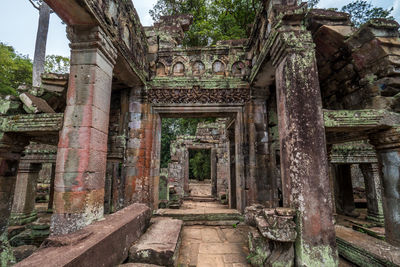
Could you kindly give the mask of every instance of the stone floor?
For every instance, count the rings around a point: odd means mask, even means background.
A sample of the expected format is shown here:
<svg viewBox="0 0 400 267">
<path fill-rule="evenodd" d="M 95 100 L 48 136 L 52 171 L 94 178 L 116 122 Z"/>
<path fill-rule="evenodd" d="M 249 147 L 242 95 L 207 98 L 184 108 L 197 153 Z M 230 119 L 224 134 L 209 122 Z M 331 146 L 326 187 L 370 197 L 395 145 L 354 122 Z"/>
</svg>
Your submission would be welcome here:
<svg viewBox="0 0 400 267">
<path fill-rule="evenodd" d="M 218 267 L 232 267 L 249 266 L 245 257 L 248 255 L 248 240 L 247 242 L 248 226 L 240 226 L 235 227 L 231 226 L 184 226 L 182 236 L 182 242 L 178 262 L 178 266 L 190 266 L 205 267 L 209 266 Z"/>
</svg>

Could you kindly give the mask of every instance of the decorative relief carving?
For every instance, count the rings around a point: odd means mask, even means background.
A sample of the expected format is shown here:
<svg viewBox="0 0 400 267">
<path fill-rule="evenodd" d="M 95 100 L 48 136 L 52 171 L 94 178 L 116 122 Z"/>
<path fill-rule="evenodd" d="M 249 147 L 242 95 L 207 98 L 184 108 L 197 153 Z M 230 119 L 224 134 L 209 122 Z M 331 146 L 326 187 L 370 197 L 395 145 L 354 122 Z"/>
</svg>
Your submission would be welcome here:
<svg viewBox="0 0 400 267">
<path fill-rule="evenodd" d="M 220 60 L 216 60 L 213 64 L 212 69 L 213 69 L 213 73 L 217 75 L 224 75 L 225 73 L 225 66 Z"/>
<path fill-rule="evenodd" d="M 250 90 L 246 89 L 201 89 L 196 87 L 192 89 L 152 89 L 148 91 L 148 101 L 151 103 L 174 103 L 178 104 L 195 103 L 200 103 L 204 104 L 209 103 L 244 103 L 250 100 Z"/>
<path fill-rule="evenodd" d="M 177 62 L 173 67 L 173 75 L 176 76 L 184 76 L 185 72 L 185 67 L 183 63 L 179 62 Z"/>
<path fill-rule="evenodd" d="M 205 73 L 205 66 L 201 61 L 197 61 L 193 63 L 192 70 L 194 76 L 199 76 Z"/>
</svg>

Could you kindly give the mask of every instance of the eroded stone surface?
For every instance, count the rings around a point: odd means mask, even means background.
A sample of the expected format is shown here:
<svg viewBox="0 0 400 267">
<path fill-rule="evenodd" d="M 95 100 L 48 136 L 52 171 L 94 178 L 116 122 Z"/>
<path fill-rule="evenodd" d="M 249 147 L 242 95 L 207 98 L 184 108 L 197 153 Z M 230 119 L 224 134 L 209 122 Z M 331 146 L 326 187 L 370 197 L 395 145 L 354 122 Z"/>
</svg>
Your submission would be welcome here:
<svg viewBox="0 0 400 267">
<path fill-rule="evenodd" d="M 142 237 L 129 249 L 129 261 L 135 263 L 144 263 L 155 264 L 165 266 L 174 266 L 181 241 L 181 233 L 183 222 L 179 220 L 167 218 L 157 218 Z"/>
</svg>

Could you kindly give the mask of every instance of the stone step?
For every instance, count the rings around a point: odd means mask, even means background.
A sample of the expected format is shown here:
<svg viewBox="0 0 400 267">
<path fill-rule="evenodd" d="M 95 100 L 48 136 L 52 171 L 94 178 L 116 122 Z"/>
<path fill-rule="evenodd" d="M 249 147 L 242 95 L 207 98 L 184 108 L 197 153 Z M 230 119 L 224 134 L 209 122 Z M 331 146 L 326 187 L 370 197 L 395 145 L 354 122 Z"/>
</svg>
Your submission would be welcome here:
<svg viewBox="0 0 400 267">
<path fill-rule="evenodd" d="M 127 263 L 125 264 L 120 265 L 117 267 L 163 267 L 163 266 L 151 264 L 137 263 Z"/>
<path fill-rule="evenodd" d="M 236 210 L 231 209 L 211 210 L 207 211 L 194 209 L 158 209 L 154 214 L 154 216 L 175 218 L 184 221 L 186 226 L 188 222 L 203 222 L 200 224 L 204 224 L 204 222 L 221 221 L 231 221 L 240 222 L 244 221 L 243 215 Z"/>
<path fill-rule="evenodd" d="M 180 220 L 169 218 L 154 218 L 153 223 L 139 240 L 133 244 L 129 251 L 129 262 L 134 263 L 142 263 L 166 266 L 174 266 L 178 257 L 181 238 L 181 233 L 183 222 Z"/>
<path fill-rule="evenodd" d="M 205 196 L 187 196 L 189 197 L 185 197 L 184 200 L 190 200 L 196 202 L 213 202 L 217 200 L 215 198 L 210 196 L 211 197 Z"/>
</svg>

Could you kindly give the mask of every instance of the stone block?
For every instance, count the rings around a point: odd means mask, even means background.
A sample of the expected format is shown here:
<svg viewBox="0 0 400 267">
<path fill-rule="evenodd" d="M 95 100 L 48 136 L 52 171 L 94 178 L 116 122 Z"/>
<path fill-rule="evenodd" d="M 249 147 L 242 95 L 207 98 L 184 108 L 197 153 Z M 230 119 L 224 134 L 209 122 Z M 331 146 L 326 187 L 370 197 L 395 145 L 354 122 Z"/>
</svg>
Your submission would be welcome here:
<svg viewBox="0 0 400 267">
<path fill-rule="evenodd" d="M 128 250 L 132 243 L 138 240 L 148 226 L 151 215 L 150 209 L 146 206 L 142 204 L 134 204 L 108 216 L 104 220 L 96 222 L 84 228 L 81 232 L 83 231 L 90 234 L 81 239 L 77 238 L 76 242 L 57 242 L 64 245 L 52 245 L 49 243 L 44 245 L 30 257 L 14 266 L 20 267 L 25 266 L 40 266 L 44 267 L 51 266 L 80 266 L 84 267 L 99 266 L 115 266 L 123 262 L 128 256 Z M 71 235 L 65 235 L 58 238 L 67 240 L 70 239 Z"/>
<path fill-rule="evenodd" d="M 34 114 L 41 113 L 55 113 L 55 111 L 48 105 L 46 101 L 42 99 L 32 95 L 28 93 L 21 93 L 19 97 L 23 104 L 24 104 L 24 108 L 27 113 L 36 113 Z"/>
<path fill-rule="evenodd" d="M 179 220 L 167 218 L 159 218 L 152 224 L 146 232 L 129 250 L 129 261 L 132 262 L 153 264 L 165 266 L 174 266 L 179 249 L 180 243 L 181 233 L 183 222 Z"/>
</svg>

